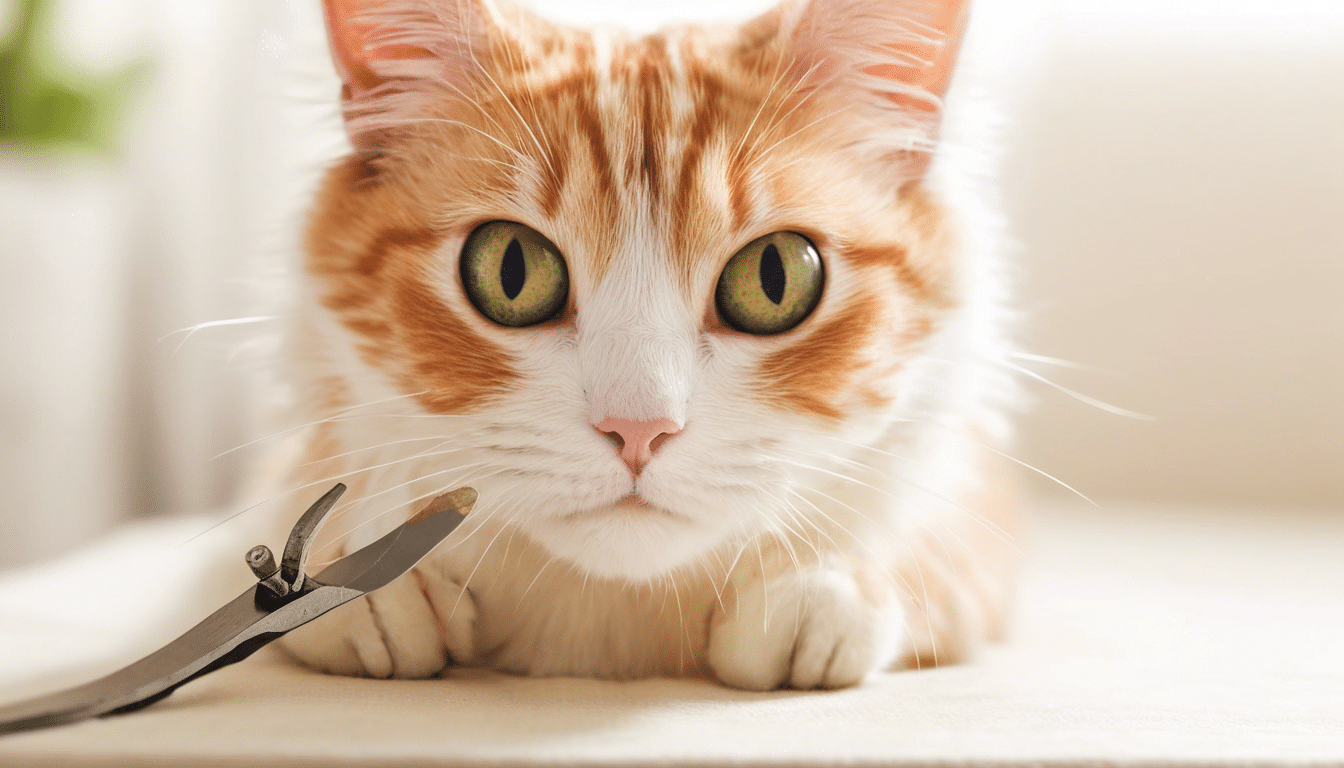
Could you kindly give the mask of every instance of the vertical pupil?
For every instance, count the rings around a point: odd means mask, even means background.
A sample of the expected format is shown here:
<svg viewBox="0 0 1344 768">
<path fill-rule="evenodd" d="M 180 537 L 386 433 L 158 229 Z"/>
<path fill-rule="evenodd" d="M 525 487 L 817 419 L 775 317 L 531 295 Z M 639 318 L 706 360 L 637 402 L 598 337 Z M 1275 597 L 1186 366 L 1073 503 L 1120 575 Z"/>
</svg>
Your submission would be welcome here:
<svg viewBox="0 0 1344 768">
<path fill-rule="evenodd" d="M 776 246 L 772 243 L 763 250 L 759 262 L 759 275 L 762 288 L 767 297 L 777 306 L 781 303 L 785 293 L 786 281 L 786 276 L 780 255 Z"/>
<path fill-rule="evenodd" d="M 521 246 L 516 239 L 512 239 L 506 249 L 500 267 L 500 277 L 503 290 L 508 299 L 513 300 L 519 295 L 526 281 L 526 263 Z"/>
</svg>

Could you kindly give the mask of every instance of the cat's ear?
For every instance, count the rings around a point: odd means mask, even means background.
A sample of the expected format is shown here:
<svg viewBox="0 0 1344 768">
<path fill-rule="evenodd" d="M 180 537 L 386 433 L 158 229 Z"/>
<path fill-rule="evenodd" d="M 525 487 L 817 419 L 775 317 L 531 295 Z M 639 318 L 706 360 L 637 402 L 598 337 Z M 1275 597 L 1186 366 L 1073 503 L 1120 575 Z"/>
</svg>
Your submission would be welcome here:
<svg viewBox="0 0 1344 768">
<path fill-rule="evenodd" d="M 492 15 L 481 0 L 323 0 L 332 58 L 342 82 L 342 97 L 347 129 L 357 146 L 366 142 L 395 107 L 404 106 L 427 87 L 444 87 L 461 92 L 473 77 L 486 48 L 485 39 Z"/>
<path fill-rule="evenodd" d="M 950 85 L 968 16 L 970 0 L 807 0 L 780 18 L 792 69 L 805 86 L 840 90 L 843 96 L 891 113 L 892 122 L 909 127 L 909 151 L 926 157 L 936 138 L 943 99 Z"/>
</svg>

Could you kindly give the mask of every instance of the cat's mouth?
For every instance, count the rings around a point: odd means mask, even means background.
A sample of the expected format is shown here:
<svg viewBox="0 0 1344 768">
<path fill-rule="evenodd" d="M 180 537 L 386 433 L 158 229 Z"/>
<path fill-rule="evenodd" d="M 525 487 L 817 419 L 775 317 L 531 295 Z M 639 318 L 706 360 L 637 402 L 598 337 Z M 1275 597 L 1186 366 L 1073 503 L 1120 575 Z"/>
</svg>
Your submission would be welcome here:
<svg viewBox="0 0 1344 768">
<path fill-rule="evenodd" d="M 572 513 L 566 517 L 570 519 L 580 519 L 590 517 L 629 516 L 660 516 L 670 518 L 682 518 L 683 516 L 649 502 L 636 493 L 631 493 L 609 504 Z"/>
<path fill-rule="evenodd" d="M 611 502 L 552 517 L 541 517 L 528 521 L 528 532 L 550 552 L 579 566 L 583 571 L 597 576 L 637 582 L 647 581 L 689 562 L 714 543 L 712 533 L 690 516 L 667 509 L 633 492 Z"/>
</svg>

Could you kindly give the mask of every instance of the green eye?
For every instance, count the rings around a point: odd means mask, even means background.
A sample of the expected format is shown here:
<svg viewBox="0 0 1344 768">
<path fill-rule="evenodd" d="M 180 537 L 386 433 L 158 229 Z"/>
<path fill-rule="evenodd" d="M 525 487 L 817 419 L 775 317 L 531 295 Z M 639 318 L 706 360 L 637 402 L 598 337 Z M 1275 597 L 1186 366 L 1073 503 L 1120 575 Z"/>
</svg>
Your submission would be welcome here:
<svg viewBox="0 0 1344 768">
<path fill-rule="evenodd" d="M 726 265 L 719 279 L 716 291 L 716 303 L 721 318 L 734 329 L 751 334 L 778 334 L 795 327 L 813 311 L 819 301 L 824 283 L 823 264 L 813 244 L 803 236 L 790 232 L 776 232 L 757 239 L 740 250 Z"/>
<path fill-rule="evenodd" d="M 488 319 L 505 326 L 518 327 L 534 325 L 556 317 L 565 307 L 569 285 L 566 265 L 555 245 L 533 229 L 513 222 L 496 221 L 484 224 L 471 233 L 463 247 L 460 269 L 465 291 L 472 304 Z"/>
</svg>

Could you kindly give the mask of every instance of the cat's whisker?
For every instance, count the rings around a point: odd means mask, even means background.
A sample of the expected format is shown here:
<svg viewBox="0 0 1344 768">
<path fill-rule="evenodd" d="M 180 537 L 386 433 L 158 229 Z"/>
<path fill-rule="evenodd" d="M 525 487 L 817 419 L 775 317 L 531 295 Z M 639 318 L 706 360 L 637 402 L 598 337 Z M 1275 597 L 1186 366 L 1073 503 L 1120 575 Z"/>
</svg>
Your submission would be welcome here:
<svg viewBox="0 0 1344 768">
<path fill-rule="evenodd" d="M 830 453 L 829 458 L 834 461 L 842 463 L 861 471 L 877 474 L 883 474 L 879 469 L 858 460 Z"/>
<path fill-rule="evenodd" d="M 823 538 L 838 549 L 838 543 L 824 530 L 806 515 L 787 497 L 777 499 L 787 506 L 791 519 L 796 520 L 800 527 L 801 539 L 813 552 L 818 562 L 822 561 L 824 557 L 821 547 Z M 807 527 L 819 534 L 816 540 L 807 534 Z"/>
<path fill-rule="evenodd" d="M 509 556 L 512 548 L 512 544 L 518 529 L 517 525 L 505 523 L 510 529 L 510 533 L 509 537 L 506 541 L 505 549 L 500 558 L 501 562 L 510 563 Z M 504 573 L 504 569 L 498 569 L 495 574 L 495 578 L 491 583 L 490 588 L 492 589 L 497 585 L 499 580 Z"/>
<path fill-rule="evenodd" d="M 830 515 L 819 507 L 818 507 L 809 499 L 805 497 L 807 496 L 798 495 L 796 491 L 790 491 L 799 498 L 803 500 L 811 506 L 820 514 L 831 521 L 834 525 L 839 526 L 841 530 L 850 535 L 855 541 L 857 545 L 862 546 L 864 550 L 876 557 L 875 553 L 872 553 L 872 550 L 864 543 L 863 539 L 854 534 L 843 526 L 840 525 L 839 521 L 838 521 Z M 842 507 L 846 508 L 854 514 L 858 515 L 865 521 L 872 523 L 876 527 L 883 527 L 874 521 L 868 515 L 864 514 L 858 510 L 850 504 L 843 502 L 843 500 L 838 499 L 824 491 L 819 490 L 813 487 L 808 489 L 815 494 L 822 496 L 824 496 L 832 502 L 838 504 Z M 896 541 L 902 541 L 903 544 L 904 542 L 907 550 L 908 548 L 911 552 L 911 559 L 915 563 L 915 568 L 919 569 L 919 560 L 918 555 L 914 553 L 913 543 L 909 542 L 904 539 L 896 539 Z M 953 533 L 953 537 L 956 538 L 958 543 L 965 549 L 971 553 L 976 550 L 957 534 Z M 938 545 L 943 547 L 943 553 L 948 554 L 948 558 L 952 557 L 952 555 L 946 551 L 946 543 L 941 540 L 943 539 L 938 539 Z M 1027 558 L 1027 560 L 1031 560 L 1030 555 L 1022 553 L 1020 549 L 1017 549 L 1017 547 L 1013 546 L 1013 550 L 1014 549 L 1025 558 Z M 905 578 L 900 577 L 900 581 L 902 581 L 905 585 Z M 1009 544 L 1007 546 L 1012 546 L 1012 542 L 1004 542 Z M 910 585 L 906 583 L 906 588 L 909 589 Z M 926 601 L 927 599 L 927 593 L 925 593 Z M 899 573 L 895 575 L 899 577 Z M 952 533 L 950 530 L 949 533 Z M 922 572 L 921 575 L 922 578 Z M 931 633 L 931 627 L 930 630 Z"/>
<path fill-rule="evenodd" d="M 752 119 L 735 145 L 729 156 L 733 164 L 739 161 L 747 140 L 752 137 L 752 132 L 766 105 L 770 101 L 786 72 L 784 65 L 784 57 L 782 57 L 777 60 L 771 83 L 766 94 L 762 99 Z M 778 101 L 775 108 L 778 112 Z"/>
<path fill-rule="evenodd" d="M 471 106 L 495 128 L 502 134 L 512 136 L 511 132 L 495 117 L 494 110 L 489 109 L 478 100 L 467 94 L 461 89 L 454 86 L 453 88 L 461 97 L 463 101 Z M 532 159 L 515 147 L 511 145 L 507 148 L 514 153 L 519 159 L 525 162 Z M 537 182 L 541 180 L 531 173 Z"/>
<path fill-rule="evenodd" d="M 779 117 L 779 110 L 785 104 L 796 94 L 798 90 L 816 70 L 822 62 L 818 61 L 810 65 L 800 77 L 796 78 L 789 91 L 778 99 L 764 129 L 755 137 L 749 154 L 754 155 L 753 160 L 758 162 L 763 155 L 758 154 L 759 143 L 761 138 L 769 136 L 776 126 L 804 104 L 812 94 L 807 94 L 792 106 L 783 117 Z"/>
<path fill-rule="evenodd" d="M 784 125 L 786 121 L 805 106 L 818 91 L 813 89 L 805 93 L 792 104 L 787 111 L 774 117 L 765 130 L 761 132 L 760 137 L 763 138 L 772 135 L 775 130 Z M 821 62 L 815 62 L 806 72 L 803 78 L 798 81 L 788 95 L 780 102 L 780 106 L 792 98 L 801 84 L 819 67 Z M 753 148 L 755 162 L 760 162 L 774 147 L 779 145 L 784 140 L 780 140 L 763 151 L 759 151 L 759 144 Z M 789 135 L 796 135 L 797 131 Z"/>
<path fill-rule="evenodd" d="M 776 520 L 774 524 L 767 529 L 767 534 L 773 537 L 787 554 L 795 572 L 802 570 L 802 565 L 790 538 L 786 536 L 785 532 L 797 536 L 798 534 L 780 520 Z"/>
<path fill-rule="evenodd" d="M 801 632 L 803 617 L 810 611 L 810 605 L 813 595 L 810 593 L 805 593 L 803 603 L 794 613 L 794 620 L 793 637 L 799 637 Z M 775 532 L 777 539 L 779 532 Z M 795 565 L 795 572 L 799 567 Z"/>
<path fill-rule="evenodd" d="M 861 469 L 868 471 L 877 471 L 870 466 L 854 461 L 846 459 L 842 457 L 836 456 L 830 457 L 836 460 L 843 461 Z M 957 536 L 958 540 L 964 545 L 966 543 Z M 857 482 L 857 478 L 853 480 Z M 953 535 L 956 536 L 955 532 Z M 968 512 L 970 510 L 965 510 Z"/>
<path fill-rule="evenodd" d="M 662 582 L 667 576 L 659 577 L 656 583 L 658 588 L 655 590 L 651 581 L 651 595 L 655 592 L 660 593 L 662 597 L 662 601 L 660 602 L 658 614 L 654 621 L 655 624 L 660 624 L 665 614 L 668 590 L 662 588 Z"/>
<path fill-rule="evenodd" d="M 935 667 L 939 666 L 937 642 L 937 633 L 933 630 L 930 608 L 932 604 L 929 594 L 926 580 L 923 573 L 921 558 L 912 555 L 911 559 L 920 583 L 920 587 L 923 598 L 923 613 L 925 617 L 926 628 L 931 640 L 931 650 L 933 657 L 933 663 Z"/>
<path fill-rule="evenodd" d="M 968 362 L 988 367 L 992 364 L 1002 366 L 1056 390 L 1080 402 L 1111 414 L 1137 420 L 1156 421 L 1156 417 L 1120 407 L 1078 392 L 1062 385 L 1036 372 L 1010 361 L 1002 359 L 993 359 L 985 361 L 958 361 L 924 355 L 922 359 L 953 365 L 962 365 Z"/>
<path fill-rule="evenodd" d="M 971 519 L 999 538 L 1004 543 L 1020 554 L 1025 555 L 1012 541 L 1012 537 L 995 524 L 969 509 L 939 493 L 916 483 L 906 478 L 896 477 L 902 482 L 916 489 L 924 492 L 948 504 L 964 513 Z M 782 458 L 777 459 L 801 468 L 819 472 L 874 490 L 900 502 L 901 498 L 885 490 L 864 482 L 852 477 L 811 465 Z"/>
<path fill-rule="evenodd" d="M 842 525 L 813 502 L 795 491 L 793 495 L 813 508 L 819 514 L 838 527 L 852 538 L 857 546 L 865 552 L 877 566 L 877 572 L 883 575 L 897 594 L 913 595 L 912 588 L 896 568 L 896 564 L 880 556 L 861 538 Z M 809 520 L 815 529 L 831 542 L 838 550 L 842 547 L 823 529 L 814 522 Z M 914 640 L 913 634 L 907 625 L 906 630 L 912 644 Z"/>
<path fill-rule="evenodd" d="M 1048 479 L 1074 494 L 1096 508 L 1101 509 L 1101 505 L 1089 497 L 1058 478 L 1030 464 L 989 445 L 948 425 L 935 420 L 921 420 L 921 423 L 927 424 L 941 428 L 976 445 L 981 448 L 1017 464 Z"/>
<path fill-rule="evenodd" d="M 814 119 L 780 139 L 757 155 L 757 161 L 761 160 L 768 156 L 773 150 L 800 133 L 807 130 L 820 123 L 833 118 L 843 113 L 845 109 L 839 109 Z"/>
<path fill-rule="evenodd" d="M 677 608 L 679 630 L 678 635 L 679 640 L 678 655 L 678 666 L 679 674 L 684 674 L 685 668 L 686 633 L 687 629 L 681 599 L 680 591 L 676 583 L 676 573 L 669 574 L 669 578 Z"/>
<path fill-rule="evenodd" d="M 396 504 L 383 510 L 364 521 L 338 534 L 317 553 L 323 554 L 338 546 L 351 534 L 404 507 L 412 507 L 417 503 L 434 497 L 459 485 L 462 481 L 462 477 L 455 477 L 452 481 L 413 499 Z M 467 539 L 491 516 L 488 508 L 479 514 L 474 513 L 467 518 L 477 525 L 465 535 L 442 551 L 450 551 Z M 415 482 L 444 472 L 434 472 L 419 477 L 409 482 Z M 368 496 L 351 503 L 356 505 L 374 497 Z M 321 564 L 330 564 L 331 560 Z"/>
<path fill-rule="evenodd" d="M 790 494 L 805 503 L 833 525 L 837 527 L 851 538 L 861 549 L 879 565 L 878 572 L 883 574 L 896 593 L 914 597 L 914 586 L 895 568 L 895 564 L 887 564 L 868 544 L 864 539 L 843 525 L 810 499 L 796 491 L 789 489 Z M 820 494 L 843 506 L 847 507 L 858 515 L 866 518 L 868 517 L 833 496 L 816 491 Z M 905 623 L 906 638 L 910 640 L 910 647 L 914 649 L 915 641 L 914 629 L 909 624 Z M 837 550 L 841 546 L 831 536 L 813 522 L 809 521 L 820 533 L 835 545 Z M 933 634 L 933 623 L 925 610 L 925 622 L 929 628 L 930 637 Z M 929 594 L 926 587 L 924 590 L 926 605 Z M 914 661 L 918 664 L 918 658 Z"/>
<path fill-rule="evenodd" d="M 790 492 L 813 507 L 824 518 L 848 535 L 857 543 L 863 546 L 863 539 L 819 507 L 804 495 L 792 488 Z M 870 517 L 852 506 L 816 488 L 807 489 L 849 510 L 863 520 L 880 529 L 880 525 Z"/>
<path fill-rule="evenodd" d="M 804 537 L 801 531 L 795 530 L 782 516 L 776 515 L 772 525 L 769 530 L 784 547 L 786 552 L 789 556 L 795 571 L 801 569 L 801 564 L 793 547 L 791 541 L 783 536 L 779 529 L 781 527 L 790 534 L 799 539 L 803 539 Z"/>
<path fill-rule="evenodd" d="M 751 537 L 746 537 L 737 552 L 733 559 L 725 571 L 723 584 L 720 589 L 720 593 L 727 589 L 728 582 L 731 580 L 732 575 L 745 552 L 750 546 L 753 540 Z M 735 590 L 736 612 L 736 616 L 739 621 L 741 605 L 740 595 Z"/>
<path fill-rule="evenodd" d="M 1006 361 L 1001 361 L 1002 364 L 1021 374 L 1055 389 L 1083 403 L 1115 415 L 1138 420 L 1155 421 L 1156 417 L 1123 408 L 1077 392 L 1053 381 L 1044 376 L 1022 366 Z"/>
<path fill-rule="evenodd" d="M 441 440 L 440 445 L 455 438 L 442 435 L 401 439 L 364 447 L 304 462 L 296 466 L 303 467 L 312 466 L 336 459 L 368 451 L 376 450 L 396 445 L 414 442 L 422 442 L 432 440 Z M 430 450 L 438 446 L 431 446 Z"/>
<path fill-rule="evenodd" d="M 258 438 L 230 449 L 211 457 L 208 461 L 213 461 L 258 443 L 307 428 L 335 421 L 343 421 L 347 415 L 364 408 L 426 394 L 428 389 L 417 393 L 397 396 L 355 406 L 347 407 L 328 417 L 292 427 Z M 382 415 L 391 416 L 397 414 L 368 414 L 368 416 L 377 416 Z"/>
<path fill-rule="evenodd" d="M 174 356 L 198 331 L 211 328 L 244 325 L 283 319 L 287 317 L 280 315 L 259 315 L 261 316 L 244 317 L 209 321 L 173 331 L 156 340 L 161 343 L 171 337 L 180 333 L 186 334 L 172 352 Z"/>
<path fill-rule="evenodd" d="M 856 545 L 862 549 L 876 562 L 880 564 L 884 561 L 868 544 L 864 539 L 842 524 L 807 497 L 795 490 L 790 489 L 790 493 L 813 508 L 820 515 L 853 539 Z M 899 573 L 893 568 L 883 568 L 882 572 L 887 575 L 894 588 L 901 592 L 912 594 L 911 587 Z M 850 510 L 860 517 L 872 523 L 871 519 L 853 507 L 823 492 L 813 489 L 809 489 Z M 839 548 L 839 544 L 823 530 L 813 522 L 814 527 Z"/>
<path fill-rule="evenodd" d="M 539 177 L 530 169 L 507 162 L 487 157 L 445 153 L 444 157 L 451 157 L 467 161 L 476 162 L 485 162 L 503 167 L 531 177 L 535 180 Z"/>
<path fill-rule="evenodd" d="M 537 573 L 519 597 L 515 610 L 521 609 L 524 600 L 539 580 L 542 574 L 549 566 L 557 561 L 557 556 L 552 554 L 543 565 L 539 568 Z"/>
<path fill-rule="evenodd" d="M 552 156 L 541 143 L 531 126 L 523 117 L 513 102 L 486 67 L 480 67 L 479 71 L 494 87 L 517 118 L 520 125 L 525 129 L 540 153 L 548 162 L 552 160 Z M 476 54 L 472 52 L 473 60 Z"/>
<path fill-rule="evenodd" d="M 841 524 L 803 496 L 795 489 L 787 489 L 788 494 L 806 502 L 816 510 L 822 517 L 858 542 L 862 541 L 845 526 Z M 823 537 L 830 542 L 837 551 L 842 549 L 841 545 L 815 521 L 811 519 L 800 510 L 790 501 L 783 499 L 798 515 L 800 519 L 810 525 Z"/>
<path fill-rule="evenodd" d="M 507 522 L 499 526 L 498 530 L 482 550 L 481 554 L 474 566 L 462 583 L 462 589 L 449 612 L 449 620 L 452 617 L 460 604 L 462 598 L 467 592 L 470 587 L 471 582 L 481 565 L 485 560 L 491 548 L 505 530 L 511 527 Z"/>
<path fill-rule="evenodd" d="M 333 521 L 342 517 L 353 507 L 367 502 L 372 499 L 392 492 L 430 477 L 459 471 L 484 465 L 487 462 L 476 462 L 468 465 L 451 467 L 421 475 L 378 492 L 369 494 L 341 505 L 334 509 L 327 519 Z M 452 449 L 448 452 L 468 449 Z M 409 460 L 422 457 L 408 457 Z"/>
<path fill-rule="evenodd" d="M 1060 358 L 1021 351 L 1008 351 L 1005 356 L 1022 360 L 1060 367 L 1068 369 L 1101 374 L 1113 374 L 1113 372 L 1093 366 Z"/>
<path fill-rule="evenodd" d="M 769 609 L 770 603 L 768 593 L 768 584 L 769 580 L 766 576 L 767 570 L 765 566 L 763 558 L 762 547 L 756 546 L 756 552 L 760 569 L 762 591 L 764 610 L 762 611 L 763 615 L 763 633 L 768 633 L 769 627 Z"/>
<path fill-rule="evenodd" d="M 446 473 L 460 471 L 461 467 L 450 467 L 445 469 L 440 469 L 436 472 L 428 472 L 424 475 L 420 475 L 390 488 L 385 488 L 381 491 L 354 499 L 335 508 L 329 516 L 328 521 L 335 521 L 349 514 L 351 510 L 378 497 L 411 485 L 436 475 L 446 475 Z M 337 537 L 337 542 L 341 538 L 347 537 L 354 531 L 358 530 L 386 514 L 404 506 L 408 503 L 414 503 L 414 499 L 409 502 L 402 502 L 390 507 L 364 522 L 352 527 Z M 481 464 L 479 460 L 477 464 L 467 464 L 466 467 L 477 467 Z M 445 487 L 445 491 L 450 489 Z"/>
<path fill-rule="evenodd" d="M 710 569 L 709 564 L 703 559 L 699 559 L 697 562 L 705 573 L 707 580 L 714 592 L 718 606 L 721 612 L 726 613 L 726 608 L 723 602 L 723 596 L 722 589 L 720 589 L 714 574 Z M 717 558 L 717 549 L 714 554 L 718 564 L 722 565 L 722 561 Z"/>
<path fill-rule="evenodd" d="M 824 438 L 850 446 L 871 451 L 899 460 L 904 461 L 922 467 L 927 466 L 927 463 L 873 446 L 828 435 L 823 435 Z M 898 422 L 915 423 L 927 423 L 914 419 L 899 419 Z"/>
<path fill-rule="evenodd" d="M 542 122 L 538 117 L 537 105 L 534 92 L 529 89 L 523 89 L 522 96 L 525 104 L 533 119 L 527 123 L 528 127 L 534 124 L 540 127 Z M 546 133 L 542 131 L 541 135 L 546 138 L 546 146 L 543 152 L 543 156 L 549 164 L 554 155 L 555 149 Z M 514 57 L 520 67 L 525 65 L 520 52 L 514 49 L 509 49 L 508 56 Z"/>
<path fill-rule="evenodd" d="M 451 125 L 469 130 L 494 143 L 509 152 L 524 160 L 528 159 L 527 155 L 493 135 L 463 121 L 448 118 L 424 116 L 396 119 L 387 118 L 383 122 L 387 126 L 402 125 L 413 125 L 427 123 Z"/>
<path fill-rule="evenodd" d="M 467 521 L 473 525 L 467 527 L 466 532 L 461 538 L 450 542 L 448 546 L 442 551 L 445 555 L 467 544 L 478 533 L 486 528 L 486 524 L 494 518 L 502 516 L 506 512 L 511 513 L 522 506 L 522 501 L 518 500 L 506 506 L 501 502 L 491 505 L 484 506 L 480 515 L 473 513 Z M 508 468 L 499 468 L 493 471 L 484 473 L 473 473 L 456 477 L 447 487 L 454 487 L 467 483 L 474 485 L 485 479 L 496 476 L 506 471 Z M 506 525 L 513 523 L 509 519 L 501 520 Z"/>
<path fill-rule="evenodd" d="M 401 463 L 410 461 L 430 455 L 441 455 L 450 451 L 430 454 L 424 452 L 381 464 L 357 469 L 342 471 L 332 475 L 289 488 L 244 508 L 215 523 L 189 539 L 183 544 L 188 543 L 249 512 L 283 497 L 314 486 L 320 485 Z M 425 450 L 430 450 L 447 442 L 446 440 Z M 333 513 L 330 519 L 335 519 L 340 514 Z"/>
<path fill-rule="evenodd" d="M 315 483 L 322 483 L 354 475 L 366 473 L 420 459 L 457 453 L 466 450 L 471 450 L 470 446 L 435 451 L 433 449 L 450 441 L 446 440 L 413 455 L 354 470 L 339 473 L 323 480 L 315 481 Z M 334 510 L 327 520 L 336 520 L 344 514 L 344 510 L 372 497 L 367 496 L 345 503 Z"/>
</svg>

